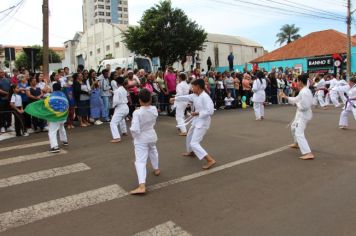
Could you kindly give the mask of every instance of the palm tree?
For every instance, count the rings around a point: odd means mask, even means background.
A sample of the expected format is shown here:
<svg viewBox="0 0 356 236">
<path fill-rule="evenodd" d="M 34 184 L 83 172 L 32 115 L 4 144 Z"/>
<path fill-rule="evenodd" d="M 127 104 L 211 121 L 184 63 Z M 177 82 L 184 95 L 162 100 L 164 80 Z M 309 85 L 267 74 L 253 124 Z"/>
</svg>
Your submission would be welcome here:
<svg viewBox="0 0 356 236">
<path fill-rule="evenodd" d="M 298 34 L 298 33 L 300 29 L 299 27 L 295 27 L 295 24 L 290 24 L 292 25 L 286 24 L 281 27 L 280 31 L 281 32 L 276 35 L 278 39 L 275 43 L 279 43 L 281 45 L 287 42 L 288 45 L 290 43 L 302 37 L 300 36 L 302 35 Z"/>
</svg>

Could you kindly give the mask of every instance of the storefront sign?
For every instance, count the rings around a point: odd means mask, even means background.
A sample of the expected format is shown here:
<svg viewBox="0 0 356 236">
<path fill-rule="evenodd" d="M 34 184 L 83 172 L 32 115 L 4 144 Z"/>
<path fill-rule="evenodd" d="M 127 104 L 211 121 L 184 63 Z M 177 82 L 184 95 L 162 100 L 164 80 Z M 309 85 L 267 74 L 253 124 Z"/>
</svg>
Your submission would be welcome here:
<svg viewBox="0 0 356 236">
<path fill-rule="evenodd" d="M 318 58 L 308 59 L 308 70 L 312 70 L 320 68 L 328 68 L 333 67 L 334 59 L 331 57 L 325 57 L 321 58 Z"/>
</svg>

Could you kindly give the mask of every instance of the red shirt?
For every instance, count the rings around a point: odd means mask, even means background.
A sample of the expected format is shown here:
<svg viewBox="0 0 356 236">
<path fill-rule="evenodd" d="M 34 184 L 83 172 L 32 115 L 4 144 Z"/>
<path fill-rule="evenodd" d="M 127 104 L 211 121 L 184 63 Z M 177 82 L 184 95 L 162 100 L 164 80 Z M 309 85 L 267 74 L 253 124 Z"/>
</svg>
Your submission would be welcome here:
<svg viewBox="0 0 356 236">
<path fill-rule="evenodd" d="M 17 86 L 18 83 L 17 76 L 14 76 L 12 77 L 10 82 L 12 83 L 10 84 L 16 84 Z"/>
</svg>

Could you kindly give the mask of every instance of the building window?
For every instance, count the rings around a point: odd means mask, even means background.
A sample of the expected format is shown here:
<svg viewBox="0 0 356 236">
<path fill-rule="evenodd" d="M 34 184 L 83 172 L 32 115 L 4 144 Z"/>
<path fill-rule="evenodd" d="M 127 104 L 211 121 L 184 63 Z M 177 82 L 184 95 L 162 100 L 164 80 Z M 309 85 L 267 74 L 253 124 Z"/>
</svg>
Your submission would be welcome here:
<svg viewBox="0 0 356 236">
<path fill-rule="evenodd" d="M 105 6 L 106 10 L 110 10 L 111 9 L 110 6 L 106 6 L 106 8 Z"/>
<path fill-rule="evenodd" d="M 123 8 L 123 11 L 126 12 L 129 10 L 127 8 Z"/>
<path fill-rule="evenodd" d="M 110 49 L 110 45 L 107 45 L 106 47 L 106 51 L 109 51 Z"/>
<path fill-rule="evenodd" d="M 97 12 L 95 12 L 94 17 L 98 16 L 97 15 Z"/>
<path fill-rule="evenodd" d="M 105 22 L 105 19 L 100 18 L 99 21 L 100 22 Z"/>
<path fill-rule="evenodd" d="M 122 11 L 122 7 L 118 7 L 118 10 L 121 11 Z"/>
<path fill-rule="evenodd" d="M 104 16 L 105 15 L 104 12 L 99 12 L 99 16 Z"/>
<path fill-rule="evenodd" d="M 110 12 L 106 12 L 106 16 L 111 16 L 111 13 Z"/>
<path fill-rule="evenodd" d="M 98 0 L 98 2 L 104 2 L 104 0 Z"/>
<path fill-rule="evenodd" d="M 95 23 L 98 23 L 98 19 L 95 19 Z"/>
<path fill-rule="evenodd" d="M 100 48 L 98 48 L 97 51 L 98 54 L 100 54 Z"/>
<path fill-rule="evenodd" d="M 116 42 L 115 45 L 116 48 L 119 48 L 120 46 L 120 42 Z"/>
<path fill-rule="evenodd" d="M 107 23 L 111 23 L 111 19 L 107 19 L 106 21 Z"/>
<path fill-rule="evenodd" d="M 257 48 L 254 48 L 255 53 L 257 53 Z"/>
<path fill-rule="evenodd" d="M 104 5 L 98 5 L 99 10 L 100 9 L 104 9 Z"/>
<path fill-rule="evenodd" d="M 93 51 L 90 51 L 90 56 L 94 55 L 93 54 Z"/>
</svg>

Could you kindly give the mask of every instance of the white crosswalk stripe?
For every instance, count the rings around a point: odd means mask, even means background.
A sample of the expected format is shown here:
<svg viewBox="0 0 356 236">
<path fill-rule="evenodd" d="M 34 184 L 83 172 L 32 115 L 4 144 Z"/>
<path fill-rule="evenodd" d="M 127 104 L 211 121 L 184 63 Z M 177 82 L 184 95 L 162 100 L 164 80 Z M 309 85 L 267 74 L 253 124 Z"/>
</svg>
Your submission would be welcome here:
<svg viewBox="0 0 356 236">
<path fill-rule="evenodd" d="M 43 142 L 39 142 L 33 143 L 25 144 L 13 146 L 2 148 L 0 148 L 0 152 L 4 152 L 18 149 L 23 149 L 27 148 L 40 146 L 49 145 L 49 141 L 41 141 Z"/>
<path fill-rule="evenodd" d="M 55 154 L 47 152 L 38 153 L 26 155 L 9 158 L 0 160 L 0 166 L 3 166 L 18 163 L 27 161 L 32 160 L 39 159 L 43 158 L 52 157 L 59 155 L 67 154 L 67 151 L 63 150 L 61 150 L 61 152 Z"/>
<path fill-rule="evenodd" d="M 53 216 L 87 207 L 126 196 L 129 194 L 118 185 L 111 185 L 105 187 L 62 198 L 41 203 L 27 207 L 18 209 L 0 214 L 0 232 L 6 231 L 10 229 L 31 223 Z"/>
<path fill-rule="evenodd" d="M 51 169 L 34 172 L 27 174 L 19 175 L 6 178 L 2 179 L 0 179 L 0 188 L 3 188 L 21 184 L 40 180 L 47 179 L 59 176 L 68 175 L 74 173 L 83 171 L 90 170 L 90 167 L 83 163 L 79 163 L 75 164 Z"/>
<path fill-rule="evenodd" d="M 146 231 L 141 232 L 134 235 L 132 236 L 191 236 L 191 234 L 185 231 L 180 227 L 175 224 L 175 223 L 171 221 L 167 221 L 169 222 L 166 222 L 157 226 Z"/>
</svg>

